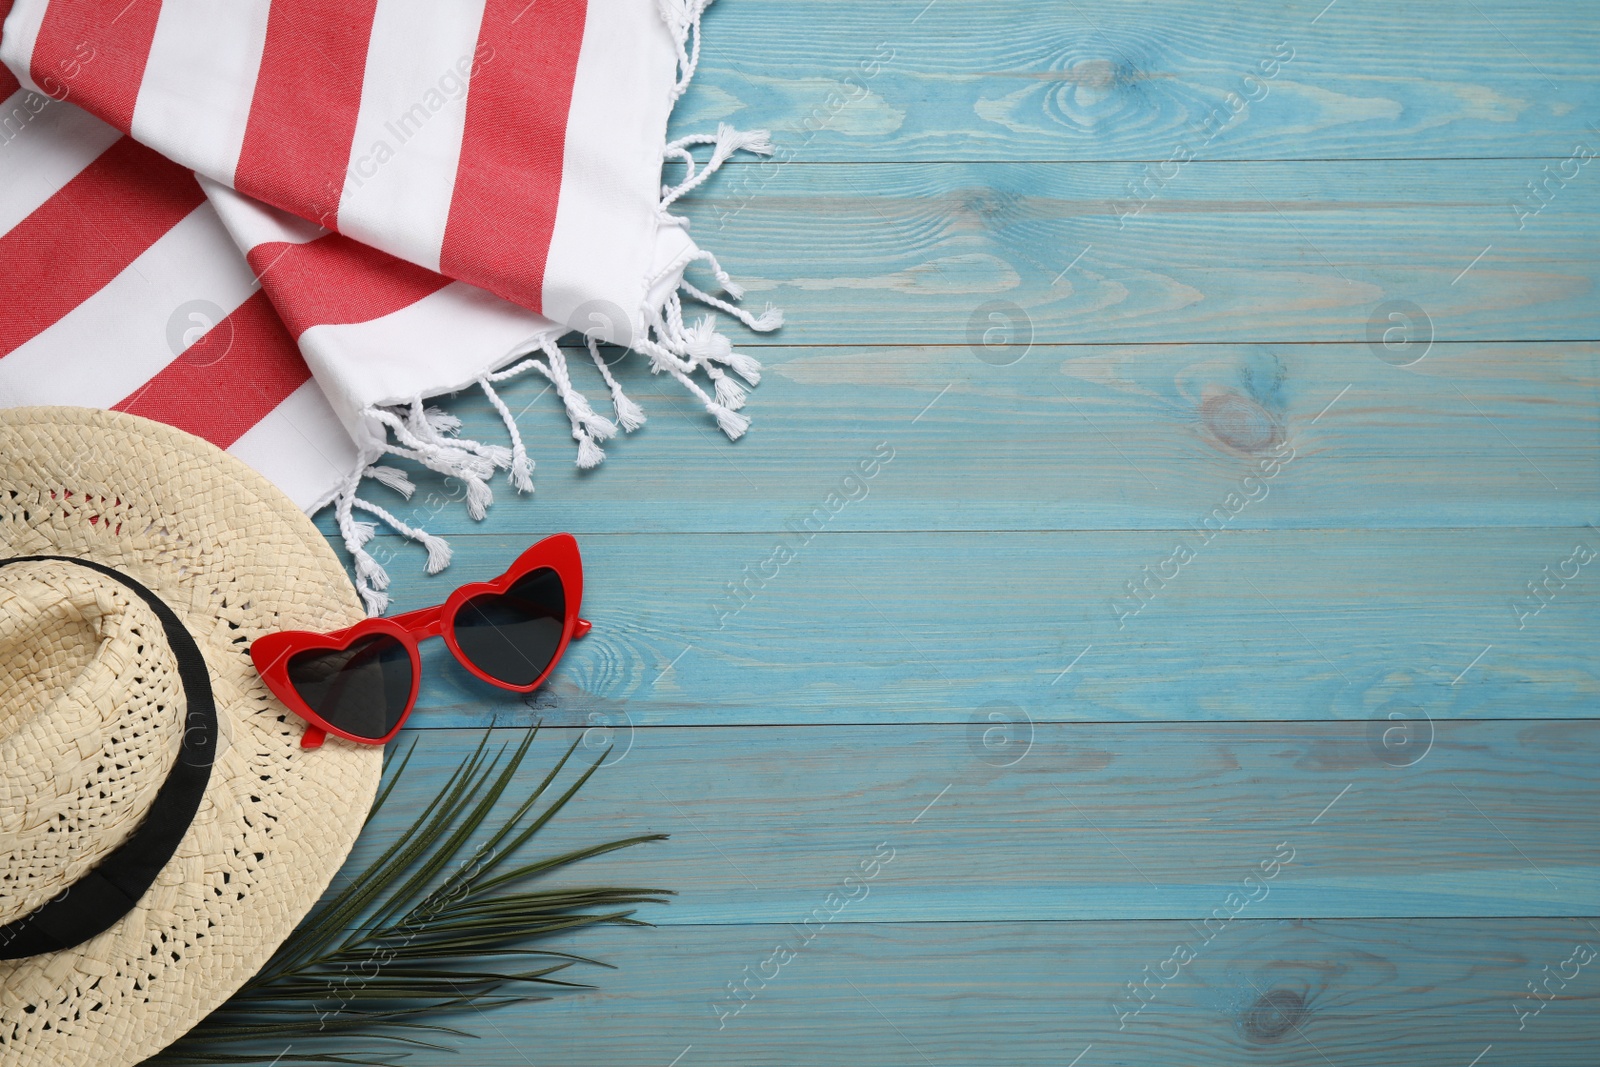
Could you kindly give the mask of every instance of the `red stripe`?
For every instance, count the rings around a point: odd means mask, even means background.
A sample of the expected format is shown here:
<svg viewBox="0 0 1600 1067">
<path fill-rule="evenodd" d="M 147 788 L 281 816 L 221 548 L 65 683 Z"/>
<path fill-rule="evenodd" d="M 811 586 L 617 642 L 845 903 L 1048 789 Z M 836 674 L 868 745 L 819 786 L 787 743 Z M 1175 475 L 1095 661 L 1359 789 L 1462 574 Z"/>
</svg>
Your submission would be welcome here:
<svg viewBox="0 0 1600 1067">
<path fill-rule="evenodd" d="M 585 24 L 586 0 L 487 0 L 475 55 L 460 160 L 439 264 L 443 273 L 472 283 L 534 311 L 541 310 L 543 280 L 559 199 L 569 111 Z"/>
<path fill-rule="evenodd" d="M 3 100 L 13 94 L 20 88 L 20 84 L 8 68 L 0 64 L 0 100 Z M 10 13 L 14 0 L 0 0 L 0 25 L 2 25 Z"/>
<path fill-rule="evenodd" d="M 333 230 L 357 120 L 369 38 L 377 0 L 273 0 L 249 118 L 233 185 L 239 191 Z"/>
<path fill-rule="evenodd" d="M 20 89 L 20 84 L 8 68 L 0 64 L 0 101 L 7 98 Z M 10 13 L 14 0 L 0 0 L 0 25 L 2 25 Z"/>
<path fill-rule="evenodd" d="M 30 60 L 30 76 L 47 94 L 59 100 L 68 99 L 126 133 L 130 130 L 133 114 L 160 11 L 160 0 L 93 2 L 49 2 Z"/>
<path fill-rule="evenodd" d="M 134 394 L 117 404 L 114 409 L 151 418 L 194 434 L 222 448 L 229 447 L 310 378 L 310 372 L 293 339 L 287 333 L 264 292 L 255 293 Z"/>
<path fill-rule="evenodd" d="M 346 324 L 367 322 L 404 308 L 450 284 L 450 279 L 337 234 L 329 234 L 307 243 L 270 242 L 255 246 L 246 255 L 251 268 L 259 276 L 293 337 L 298 338 L 306 329 L 319 324 Z"/>
<path fill-rule="evenodd" d="M 205 200 L 203 193 L 190 172 L 126 137 L 117 141 L 0 240 L 0 357 L 47 329 L 106 285 Z"/>
</svg>

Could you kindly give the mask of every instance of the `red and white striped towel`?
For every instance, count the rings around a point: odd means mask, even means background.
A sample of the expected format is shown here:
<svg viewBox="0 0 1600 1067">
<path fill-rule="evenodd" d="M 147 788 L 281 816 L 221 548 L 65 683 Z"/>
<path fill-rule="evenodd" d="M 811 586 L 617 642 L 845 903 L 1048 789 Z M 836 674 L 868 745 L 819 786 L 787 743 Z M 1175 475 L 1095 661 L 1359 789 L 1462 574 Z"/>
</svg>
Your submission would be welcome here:
<svg viewBox="0 0 1600 1067">
<path fill-rule="evenodd" d="M 0 405 L 67 402 L 133 411 L 197 432 L 255 465 L 310 511 L 332 501 L 370 610 L 383 610 L 386 575 L 363 547 L 374 528 L 353 518 L 362 509 L 427 545 L 430 572 L 448 564 L 445 544 L 355 495 L 363 474 L 408 493 L 409 481 L 377 459 L 392 453 L 466 480 L 468 510 L 481 518 L 495 468 L 506 468 L 519 492 L 533 487 L 518 429 L 492 383 L 528 370 L 549 378 L 567 413 L 581 467 L 601 462 L 600 441 L 644 422 L 600 358 L 596 340 L 634 349 L 693 391 L 730 438 L 744 432 L 743 392 L 729 371 L 755 384 L 760 367 L 717 334 L 711 317 L 684 325 L 684 294 L 765 330 L 781 321 L 770 309 L 758 318 L 684 281 L 685 267 L 703 259 L 733 299 L 740 293 L 667 208 L 738 150 L 770 151 L 764 134 L 730 130 L 665 144 L 666 120 L 697 64 L 702 0 L 231 0 L 0 0 L 0 168 Z M 505 418 L 509 446 L 462 440 L 424 400 L 476 384 Z M 586 332 L 596 386 L 610 393 L 611 416 L 595 412 L 554 341 L 570 327 Z M 675 159 L 688 166 L 677 188 L 660 186 L 662 164 Z M 690 151 L 709 143 L 713 155 L 698 171 Z"/>
</svg>

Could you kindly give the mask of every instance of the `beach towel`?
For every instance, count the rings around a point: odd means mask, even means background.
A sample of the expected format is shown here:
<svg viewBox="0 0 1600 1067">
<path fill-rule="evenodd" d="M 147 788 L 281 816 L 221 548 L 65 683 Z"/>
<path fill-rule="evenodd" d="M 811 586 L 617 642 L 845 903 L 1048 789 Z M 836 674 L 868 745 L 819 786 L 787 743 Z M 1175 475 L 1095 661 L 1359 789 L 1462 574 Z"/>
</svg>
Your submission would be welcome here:
<svg viewBox="0 0 1600 1067">
<path fill-rule="evenodd" d="M 521 492 L 533 491 L 532 462 L 495 384 L 528 372 L 548 380 L 584 468 L 602 462 L 604 440 L 642 426 L 646 415 L 620 388 L 610 366 L 624 349 L 682 384 L 730 439 L 746 431 L 744 386 L 758 383 L 760 367 L 717 330 L 719 314 L 761 331 L 778 327 L 782 315 L 739 307 L 740 289 L 671 208 L 738 151 L 771 152 L 766 133 L 728 127 L 667 143 L 667 119 L 697 67 L 703 0 L 230 0 L 0 0 L 0 275 L 0 406 L 59 402 L 132 411 L 199 434 L 254 465 L 309 511 L 331 504 L 369 611 L 383 611 L 388 575 L 365 548 L 379 521 L 426 546 L 430 573 L 449 564 L 449 546 L 359 493 L 365 477 L 408 495 L 413 483 L 384 457 L 398 456 L 465 482 L 468 512 L 484 517 L 498 470 Z M 426 401 L 467 388 L 481 389 L 506 423 L 503 442 L 461 439 L 458 422 Z"/>
</svg>

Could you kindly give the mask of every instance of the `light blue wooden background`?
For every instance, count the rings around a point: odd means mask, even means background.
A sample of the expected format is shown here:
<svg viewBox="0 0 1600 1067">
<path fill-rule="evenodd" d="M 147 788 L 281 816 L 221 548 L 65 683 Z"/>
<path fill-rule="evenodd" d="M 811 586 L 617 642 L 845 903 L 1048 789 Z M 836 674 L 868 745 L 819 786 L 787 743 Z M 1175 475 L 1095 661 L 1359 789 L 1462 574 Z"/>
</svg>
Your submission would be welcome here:
<svg viewBox="0 0 1600 1067">
<path fill-rule="evenodd" d="M 621 377 L 652 418 L 594 473 L 577 473 L 556 401 L 529 380 L 506 389 L 538 464 L 533 498 L 500 489 L 487 521 L 475 525 L 432 478 L 398 514 L 453 539 L 456 564 L 426 580 L 414 548 L 387 538 L 398 609 L 436 602 L 455 584 L 491 575 L 537 536 L 568 529 L 581 538 L 594 632 L 529 702 L 474 683 L 437 648 L 415 724 L 422 766 L 404 795 L 423 799 L 487 726 L 555 725 L 529 775 L 575 736 L 614 759 L 549 833 L 549 847 L 653 830 L 674 835 L 566 877 L 675 887 L 681 898 L 647 915 L 660 928 L 592 933 L 576 941 L 616 965 L 592 992 L 462 1020 L 479 1040 L 408 1062 L 545 1065 L 1110 1064 L 1582 1065 L 1600 1064 L 1600 960 L 1528 997 L 1584 944 L 1599 948 L 1600 562 L 1574 562 L 1600 545 L 1600 162 L 1600 7 L 1591 1 L 1208 3 L 1189 0 L 721 0 L 705 19 L 705 58 L 675 128 L 771 127 L 782 150 L 773 163 L 737 162 L 685 204 L 697 238 L 790 323 L 770 338 L 734 332 L 770 368 L 748 407 L 755 429 L 730 445 L 672 384 L 626 362 Z M 894 457 L 735 615 L 720 597 L 876 450 Z M 736 1015 L 719 1020 L 717 1003 L 872 856 L 894 859 Z M 1238 903 L 1246 874 L 1293 855 L 1209 942 L 1201 919 Z M 1196 953 L 1134 1016 L 1127 984 L 1166 971 L 1179 944 Z M 481 396 L 447 404 L 481 440 L 502 432 Z M 358 860 L 396 831 L 400 810 L 365 839 Z M 1226 528 L 1205 542 L 1192 529 L 1221 506 Z M 1148 604 L 1124 595 L 1150 572 Z"/>
</svg>

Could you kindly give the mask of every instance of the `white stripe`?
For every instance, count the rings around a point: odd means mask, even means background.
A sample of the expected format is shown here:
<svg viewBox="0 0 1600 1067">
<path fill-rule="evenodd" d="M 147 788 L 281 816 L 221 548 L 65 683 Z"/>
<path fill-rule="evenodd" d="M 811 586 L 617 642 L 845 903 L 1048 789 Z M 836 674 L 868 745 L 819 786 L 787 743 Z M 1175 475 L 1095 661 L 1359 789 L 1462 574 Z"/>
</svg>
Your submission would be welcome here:
<svg viewBox="0 0 1600 1067">
<path fill-rule="evenodd" d="M 49 0 L 18 0 L 4 23 L 3 32 L 0 36 L 0 61 L 10 68 L 24 88 L 41 91 L 39 86 L 31 80 L 31 59 Z"/>
<path fill-rule="evenodd" d="M 548 319 L 465 283 L 455 282 L 404 308 L 366 323 L 311 326 L 299 338 L 302 353 L 336 409 L 347 413 L 359 426 L 359 413 L 374 404 L 392 403 L 467 387 L 480 375 L 566 331 Z"/>
<path fill-rule="evenodd" d="M 43 94 L 27 89 L 21 89 L 0 101 L 0 148 L 7 146 L 27 132 L 52 102 Z"/>
<path fill-rule="evenodd" d="M 183 346 L 182 338 L 196 314 L 209 323 L 230 313 L 256 289 L 251 273 L 211 206 L 203 203 L 172 228 L 97 293 L 46 330 L 0 359 L 0 408 L 28 404 L 63 404 L 109 408 L 129 397 L 177 357 Z M 185 308 L 192 301 L 208 301 L 214 308 Z M 169 341 L 169 331 L 180 338 L 176 346 Z"/>
<path fill-rule="evenodd" d="M 5 100 L 3 115 L 10 115 L 19 107 L 30 119 L 16 134 L 0 144 L 0 233 L 8 232 L 47 201 L 121 136 L 115 129 L 74 106 L 50 101 L 35 115 L 30 109 L 43 97 L 23 89 Z"/>
<path fill-rule="evenodd" d="M 599 297 L 616 302 L 629 315 L 637 314 L 644 300 L 644 279 L 652 265 L 653 241 L 641 239 L 658 231 L 653 217 L 660 194 L 660 154 L 670 104 L 661 87 L 675 82 L 676 49 L 654 0 L 611 0 L 589 4 L 567 125 L 560 199 L 546 267 L 542 308 L 556 321 L 571 322 L 582 303 Z"/>
<path fill-rule="evenodd" d="M 338 216 L 340 232 L 371 245 L 381 241 L 389 253 L 437 272 L 466 119 L 467 84 L 485 0 L 462 0 L 443 6 L 436 0 L 378 0 L 367 54 L 361 100 Z"/>
<path fill-rule="evenodd" d="M 327 503 L 340 483 L 354 471 L 358 462 L 357 449 L 341 425 L 314 379 L 304 383 L 227 449 L 282 489 L 299 507 L 309 513 Z"/>
<path fill-rule="evenodd" d="M 308 221 L 270 207 L 202 176 L 197 176 L 200 186 L 217 211 L 232 238 L 243 253 L 263 243 L 309 243 L 330 232 Z"/>
<path fill-rule="evenodd" d="M 155 32 L 139 90 L 132 121 L 132 136 L 146 144 L 160 145 L 164 154 L 187 168 L 211 174 L 231 185 L 244 138 L 266 36 L 270 0 L 162 0 Z"/>
</svg>

